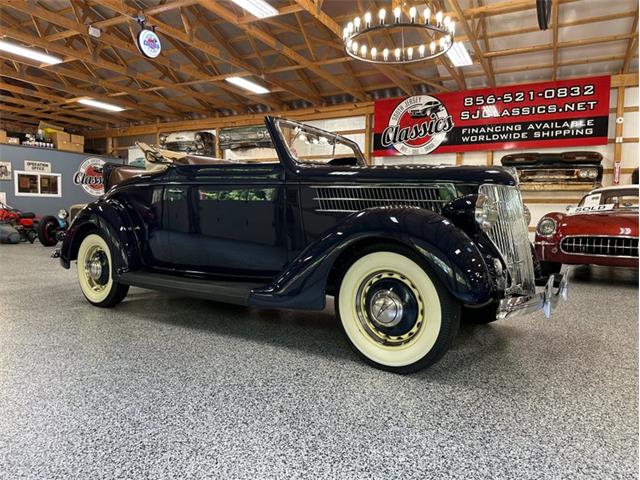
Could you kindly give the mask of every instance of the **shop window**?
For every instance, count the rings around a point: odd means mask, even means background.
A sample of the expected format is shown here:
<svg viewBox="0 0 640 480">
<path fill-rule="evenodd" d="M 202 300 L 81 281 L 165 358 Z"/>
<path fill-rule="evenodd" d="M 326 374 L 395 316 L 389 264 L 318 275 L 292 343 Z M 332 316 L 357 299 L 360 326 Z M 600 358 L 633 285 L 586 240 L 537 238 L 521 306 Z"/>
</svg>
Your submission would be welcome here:
<svg viewBox="0 0 640 480">
<path fill-rule="evenodd" d="M 15 196 L 32 196 L 55 197 L 61 197 L 61 174 L 43 173 L 15 171 Z"/>
</svg>

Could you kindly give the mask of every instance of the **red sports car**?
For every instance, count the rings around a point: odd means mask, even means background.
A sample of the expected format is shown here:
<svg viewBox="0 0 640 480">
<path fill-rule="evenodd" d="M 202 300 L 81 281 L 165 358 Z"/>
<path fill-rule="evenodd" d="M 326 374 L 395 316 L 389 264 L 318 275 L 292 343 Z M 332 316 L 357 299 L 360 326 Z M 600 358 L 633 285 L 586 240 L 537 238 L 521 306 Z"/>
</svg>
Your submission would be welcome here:
<svg viewBox="0 0 640 480">
<path fill-rule="evenodd" d="M 536 228 L 535 243 L 536 252 L 540 261 L 542 275 L 546 276 L 559 271 L 562 264 L 577 265 L 586 264 L 612 266 L 638 267 L 638 221 L 639 185 L 626 185 L 595 189 L 583 197 L 578 207 L 569 207 L 566 213 L 552 212 L 541 218 Z"/>
</svg>

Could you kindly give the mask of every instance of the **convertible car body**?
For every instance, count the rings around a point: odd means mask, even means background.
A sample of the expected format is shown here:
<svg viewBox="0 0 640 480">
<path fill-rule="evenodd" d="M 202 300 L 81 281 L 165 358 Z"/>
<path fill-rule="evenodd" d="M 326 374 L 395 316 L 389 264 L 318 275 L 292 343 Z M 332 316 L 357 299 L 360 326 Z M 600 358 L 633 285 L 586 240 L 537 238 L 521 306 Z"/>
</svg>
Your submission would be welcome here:
<svg viewBox="0 0 640 480">
<path fill-rule="evenodd" d="M 355 141 L 292 121 L 267 117 L 265 121 L 277 161 L 236 163 L 221 159 L 187 156 L 168 162 L 154 152 L 147 160 L 154 168 L 143 170 L 107 164 L 104 171 L 106 195 L 80 212 L 70 226 L 60 252 L 62 265 L 67 269 L 75 259 L 84 297 L 97 306 L 113 306 L 124 298 L 129 285 L 176 292 L 221 301 L 267 308 L 324 309 L 326 295 L 335 295 L 335 306 L 351 344 L 373 365 L 405 373 L 434 363 L 447 349 L 458 328 L 461 312 L 480 323 L 544 308 L 547 315 L 566 288 L 566 277 L 553 275 L 543 292 L 535 292 L 533 248 L 528 239 L 521 198 L 514 177 L 501 167 L 368 166 Z"/>
<path fill-rule="evenodd" d="M 537 226 L 535 242 L 536 250 L 544 274 L 559 271 L 561 264 L 578 265 L 585 264 L 611 266 L 638 267 L 638 185 L 627 185 L 596 189 L 585 195 L 577 207 L 570 208 L 566 213 L 552 212 L 542 217 Z"/>
</svg>

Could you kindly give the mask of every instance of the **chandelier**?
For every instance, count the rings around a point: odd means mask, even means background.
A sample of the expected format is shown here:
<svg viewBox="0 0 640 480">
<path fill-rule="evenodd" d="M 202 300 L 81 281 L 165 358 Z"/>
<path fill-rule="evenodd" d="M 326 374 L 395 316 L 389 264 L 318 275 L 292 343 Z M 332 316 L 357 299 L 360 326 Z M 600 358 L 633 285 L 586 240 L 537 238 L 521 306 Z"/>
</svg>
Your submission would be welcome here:
<svg viewBox="0 0 640 480">
<path fill-rule="evenodd" d="M 363 15 L 362 19 L 358 16 L 343 29 L 343 42 L 346 53 L 353 58 L 364 62 L 380 64 L 407 64 L 430 60 L 444 54 L 452 47 L 456 23 L 439 11 L 432 16 L 430 9 L 425 7 L 420 17 L 416 7 L 409 8 L 409 18 L 403 18 L 401 7 L 397 7 L 392 10 L 393 19 L 387 22 L 386 9 L 380 9 L 377 21 L 373 22 L 371 13 L 367 12 Z"/>
</svg>

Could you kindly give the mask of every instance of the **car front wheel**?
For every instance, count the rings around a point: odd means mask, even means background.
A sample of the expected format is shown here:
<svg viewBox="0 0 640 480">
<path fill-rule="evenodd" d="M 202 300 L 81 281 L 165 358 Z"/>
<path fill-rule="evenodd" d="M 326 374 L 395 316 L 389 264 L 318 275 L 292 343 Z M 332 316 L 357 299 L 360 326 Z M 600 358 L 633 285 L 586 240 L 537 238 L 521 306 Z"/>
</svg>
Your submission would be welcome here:
<svg viewBox="0 0 640 480">
<path fill-rule="evenodd" d="M 77 274 L 82 292 L 87 300 L 92 304 L 99 307 L 112 307 L 124 299 L 128 291 L 129 287 L 114 281 L 112 273 L 112 257 L 111 250 L 106 240 L 100 235 L 93 233 L 86 236 L 80 245 L 77 260 Z"/>
<path fill-rule="evenodd" d="M 366 253 L 349 266 L 342 279 L 336 300 L 337 312 L 350 343 L 367 362 L 378 368 L 399 373 L 411 373 L 433 364 L 448 350 L 458 330 L 460 321 L 460 304 L 430 271 L 421 266 L 420 258 L 416 258 L 409 252 L 379 250 Z"/>
</svg>

